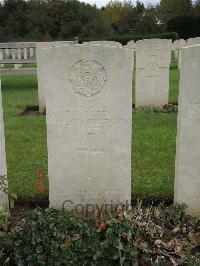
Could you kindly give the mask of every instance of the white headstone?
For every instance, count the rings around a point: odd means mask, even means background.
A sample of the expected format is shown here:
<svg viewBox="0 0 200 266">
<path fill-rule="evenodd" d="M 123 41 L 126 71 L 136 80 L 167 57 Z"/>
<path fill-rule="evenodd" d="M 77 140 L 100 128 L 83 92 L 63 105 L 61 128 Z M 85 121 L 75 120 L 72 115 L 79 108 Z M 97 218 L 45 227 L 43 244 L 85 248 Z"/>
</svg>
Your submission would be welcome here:
<svg viewBox="0 0 200 266">
<path fill-rule="evenodd" d="M 180 48 L 186 47 L 187 45 L 187 41 L 183 39 L 180 39 Z"/>
<path fill-rule="evenodd" d="M 118 42 L 112 41 L 91 41 L 89 42 L 85 42 L 82 44 L 90 44 L 103 45 L 114 46 L 118 47 L 122 47 L 122 44 Z"/>
<path fill-rule="evenodd" d="M 174 51 L 176 50 L 176 44 L 174 40 L 171 45 L 171 50 Z"/>
<path fill-rule="evenodd" d="M 77 209 L 80 203 L 85 211 L 89 203 L 93 211 L 99 208 L 108 208 L 119 203 L 131 200 L 131 150 L 132 84 L 131 66 L 133 61 L 133 53 L 128 49 L 95 45 L 76 45 L 72 46 L 48 48 L 44 51 L 46 58 L 46 71 L 45 76 L 47 115 L 49 182 L 49 188 L 50 206 L 58 208 L 65 207 Z"/>
<path fill-rule="evenodd" d="M 0 206 L 4 208 L 4 209 L 8 209 L 9 207 L 9 202 L 7 194 L 5 192 L 1 191 L 2 186 L 4 186 L 2 183 L 2 182 L 4 175 L 7 179 L 7 172 L 6 159 L 5 146 L 4 129 L 3 115 L 2 104 L 1 87 L 1 79 L 0 81 Z"/>
<path fill-rule="evenodd" d="M 38 95 L 39 107 L 39 111 L 40 113 L 44 113 L 46 108 L 45 92 L 44 87 L 45 89 L 45 80 L 44 80 L 46 64 L 46 58 L 43 56 L 42 49 L 46 48 L 51 47 L 62 45 L 71 45 L 74 43 L 72 42 L 66 41 L 58 42 L 60 41 L 56 41 L 54 42 L 37 42 L 36 45 L 36 49 L 37 67 L 37 71 L 38 89 Z"/>
<path fill-rule="evenodd" d="M 187 41 L 187 46 L 191 46 L 200 44 L 200 37 L 196 37 L 194 38 L 189 38 Z"/>
<path fill-rule="evenodd" d="M 131 49 L 135 49 L 134 50 L 136 49 L 136 44 L 134 40 L 131 41 L 130 40 L 127 44 L 127 47 Z"/>
<path fill-rule="evenodd" d="M 199 88 L 200 80 L 200 45 L 191 47 L 183 48 L 182 53 L 181 78 L 180 82 L 179 103 L 178 125 L 177 138 L 176 166 L 175 189 L 175 202 L 180 203 L 185 203 L 188 207 L 188 213 L 193 214 L 200 214 L 200 138 L 200 86 Z"/>
<path fill-rule="evenodd" d="M 180 46 L 180 40 L 175 40 L 173 43 L 173 49 L 175 57 L 175 59 L 178 59 Z"/>
<path fill-rule="evenodd" d="M 168 103 L 169 87 L 169 71 L 171 59 L 171 41 L 162 39 L 150 39 L 146 40 L 141 40 L 136 43 L 136 103 L 136 107 L 147 106 L 158 107 L 163 106 Z"/>
<path fill-rule="evenodd" d="M 181 67 L 182 57 L 181 51 L 182 53 L 182 48 L 187 46 L 187 42 L 183 39 L 180 39 L 180 45 L 179 52 L 178 65 L 178 69 L 182 68 Z"/>
<path fill-rule="evenodd" d="M 134 59 L 135 61 L 135 50 L 132 46 L 132 49 L 129 45 L 129 47 L 126 45 L 121 47 L 124 49 L 128 49 L 133 53 L 133 57 L 132 68 L 132 73 L 134 70 L 135 64 Z"/>
</svg>

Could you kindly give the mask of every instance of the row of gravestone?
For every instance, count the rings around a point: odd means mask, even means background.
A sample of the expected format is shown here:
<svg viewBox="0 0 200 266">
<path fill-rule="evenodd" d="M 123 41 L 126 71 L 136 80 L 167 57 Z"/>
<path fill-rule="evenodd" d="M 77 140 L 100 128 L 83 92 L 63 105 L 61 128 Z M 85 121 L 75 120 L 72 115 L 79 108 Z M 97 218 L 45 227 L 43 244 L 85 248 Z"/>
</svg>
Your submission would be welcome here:
<svg viewBox="0 0 200 266">
<path fill-rule="evenodd" d="M 181 50 L 184 46 L 193 44 L 200 43 L 200 38 L 196 38 L 188 39 L 187 42 L 184 40 L 177 40 L 172 43 L 170 40 L 166 40 L 154 39 L 138 41 L 138 42 L 131 41 L 125 46 L 122 48 L 127 48 L 132 49 L 133 52 L 136 51 L 136 78 L 135 101 L 136 107 L 147 106 L 159 107 L 168 104 L 169 94 L 169 71 L 171 59 L 171 50 L 179 53 L 179 66 L 181 63 Z M 37 67 L 38 81 L 39 109 L 42 114 L 46 108 L 45 99 L 45 94 L 43 88 L 43 75 L 41 75 L 43 68 L 40 58 L 40 51 L 45 47 L 64 45 L 73 45 L 76 41 L 68 41 L 64 42 L 36 43 L 35 42 L 36 52 L 34 48 L 27 49 L 29 43 L 7 43 L 8 47 L 13 49 L 0 49 L 1 58 L 8 59 L 10 56 L 14 59 L 17 54 L 18 56 L 18 60 L 22 58 L 25 59 L 33 58 L 37 61 L 38 69 Z M 96 44 L 103 45 L 108 45 L 118 47 L 122 47 L 121 44 L 113 41 L 93 41 L 88 43 L 84 43 L 84 45 Z M 19 73 L 30 73 L 30 70 L 35 70 L 26 68 L 23 72 L 19 71 Z M 26 48 L 20 48 L 20 45 L 23 45 L 26 44 Z M 5 44 L 0 48 L 5 47 Z M 133 66 L 132 71 L 134 68 L 134 61 Z M 14 72 L 10 70 L 13 75 Z M 3 70 L 2 74 L 5 73 Z M 6 72 L 9 72 L 7 69 Z M 37 53 L 37 60 L 36 58 Z"/>
<path fill-rule="evenodd" d="M 147 106 L 161 107 L 168 104 L 169 92 L 169 72 L 171 60 L 171 40 L 153 39 L 147 40 L 141 40 L 136 43 L 136 75 L 135 98 L 135 103 L 136 107 Z M 43 79 L 44 65 L 45 63 L 40 55 L 42 50 L 44 47 L 53 46 L 52 43 L 39 43 L 36 45 L 38 80 L 38 87 L 40 111 L 43 112 L 46 106 L 45 99 L 45 94 L 43 89 L 45 85 Z M 121 43 L 111 42 L 91 42 L 89 43 L 84 43 L 83 46 L 94 45 L 107 45 L 130 50 L 134 57 L 134 49 L 131 50 L 129 46 L 122 47 Z M 131 75 L 134 69 L 134 61 L 132 61 L 132 66 L 129 74 Z"/>
<path fill-rule="evenodd" d="M 134 54 L 130 49 L 101 45 L 68 45 L 41 49 L 40 56 L 41 64 L 43 65 L 42 72 L 46 103 L 48 158 L 49 192 L 50 206 L 56 208 L 66 208 L 77 213 L 85 212 L 94 214 L 98 210 L 111 209 L 121 202 L 131 203 L 131 154 L 132 122 L 132 70 L 134 59 Z M 175 202 L 188 204 L 188 213 L 195 214 L 200 212 L 200 166 L 199 162 L 200 156 L 200 92 L 199 88 L 200 80 L 200 45 L 183 48 L 182 55 L 178 124 L 175 187 Z M 147 48 L 141 45 L 139 52 L 143 55 L 144 59 L 139 65 L 143 70 L 141 77 L 150 75 L 151 66 L 148 71 L 144 67 L 149 64 L 154 64 L 156 47 L 152 46 Z M 0 175 L 6 175 L 6 167 L 2 112 L 1 109 L 0 126 Z M 161 67 L 159 83 L 165 82 L 165 64 L 169 64 L 170 59 L 166 55 L 166 62 L 159 59 L 158 63 Z M 0 191 L 0 205 L 7 206 L 7 196 Z M 146 58 L 146 52 L 149 48 L 153 54 Z"/>
<path fill-rule="evenodd" d="M 200 44 L 200 37 L 193 37 L 195 38 L 190 38 L 186 40 L 182 39 L 180 39 L 173 41 L 171 45 L 171 49 L 172 51 L 176 51 L 177 53 L 174 54 L 176 54 L 176 58 L 178 58 L 178 52 L 178 51 L 182 49 L 183 47 L 195 45 Z M 119 43 L 112 41 L 91 41 L 86 43 L 97 44 L 107 45 L 107 44 L 115 46 L 121 47 L 123 46 Z M 125 47 L 133 49 L 136 49 L 136 43 L 133 39 L 132 41 L 129 41 Z"/>
<path fill-rule="evenodd" d="M 181 51 L 183 47 L 196 45 L 199 44 L 200 44 L 200 37 L 196 37 L 194 38 L 190 38 L 186 40 L 182 39 L 178 40 L 175 40 L 172 45 L 172 51 L 174 51 L 175 58 L 178 59 L 178 67 L 180 70 L 182 56 L 181 55 Z"/>
<path fill-rule="evenodd" d="M 171 46 L 171 50 L 176 52 L 175 55 L 176 58 L 178 58 L 178 51 L 182 49 L 183 47 L 195 45 L 200 44 L 200 37 L 193 37 L 195 38 L 190 38 L 186 40 L 184 39 L 180 39 L 173 41 Z M 130 41 L 127 43 L 127 47 L 129 48 L 136 49 L 136 43 L 138 43 L 134 41 Z M 95 42 L 98 43 L 100 42 Z"/>
</svg>

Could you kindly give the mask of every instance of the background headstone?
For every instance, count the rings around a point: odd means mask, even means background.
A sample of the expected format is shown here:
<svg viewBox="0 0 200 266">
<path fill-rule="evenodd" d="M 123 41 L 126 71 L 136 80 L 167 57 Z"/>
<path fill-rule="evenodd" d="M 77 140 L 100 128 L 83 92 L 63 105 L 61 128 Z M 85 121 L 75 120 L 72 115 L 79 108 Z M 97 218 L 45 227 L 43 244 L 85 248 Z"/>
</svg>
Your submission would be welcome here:
<svg viewBox="0 0 200 266">
<path fill-rule="evenodd" d="M 136 101 L 136 107 L 147 106 L 158 107 L 163 106 L 168 103 L 169 91 L 169 71 L 171 59 L 171 40 L 157 39 L 150 39 L 146 40 L 141 40 L 136 43 Z"/>
<path fill-rule="evenodd" d="M 131 41 L 130 40 L 127 44 L 127 47 L 131 49 L 135 49 L 134 50 L 136 49 L 136 44 L 134 40 Z"/>
<path fill-rule="evenodd" d="M 178 69 L 182 68 L 181 67 L 182 57 L 182 53 L 181 55 L 182 51 L 182 48 L 187 46 L 187 42 L 183 39 L 180 39 L 180 46 L 179 50 L 178 65 Z"/>
<path fill-rule="evenodd" d="M 112 41 L 92 41 L 88 42 L 84 42 L 83 44 L 91 44 L 104 45 L 111 46 L 122 47 L 122 44 L 118 42 Z"/>
<path fill-rule="evenodd" d="M 178 59 L 180 46 L 180 40 L 175 40 L 173 43 L 173 48 L 175 59 Z"/>
<path fill-rule="evenodd" d="M 195 45 L 200 44 L 200 37 L 197 37 L 193 38 L 189 38 L 187 41 L 187 46 L 191 46 Z"/>
<path fill-rule="evenodd" d="M 200 45 L 192 47 L 183 48 L 182 53 L 181 78 L 180 82 L 179 103 L 178 125 L 177 138 L 176 170 L 175 187 L 175 202 L 187 204 L 189 214 L 200 214 L 200 86 L 199 88 L 200 80 Z"/>
<path fill-rule="evenodd" d="M 127 48 L 132 50 L 134 54 L 136 50 L 136 44 L 134 40 L 130 41 L 126 44 L 128 45 L 123 46 L 123 48 Z M 133 62 L 132 67 L 132 71 L 134 71 L 135 62 Z M 134 58 L 135 61 L 135 54 L 133 58 Z"/>
<path fill-rule="evenodd" d="M 11 52 L 12 59 L 16 59 L 17 57 L 17 50 L 15 49 L 11 49 L 10 48 Z M 14 64 L 14 68 L 16 69 L 20 68 L 18 66 L 18 64 Z"/>
<path fill-rule="evenodd" d="M 131 200 L 131 160 L 132 96 L 132 79 L 131 68 L 133 60 L 133 53 L 128 49 L 94 45 L 77 45 L 73 46 L 49 48 L 43 51 L 46 57 L 46 71 L 45 76 L 47 115 L 47 119 L 49 182 L 49 188 L 50 206 L 58 208 L 65 207 L 76 208 L 77 204 L 84 206 L 91 204 L 91 208 L 97 209 L 97 206 L 105 208 L 104 204 L 108 204 L 107 208 L 118 203 Z"/>
<path fill-rule="evenodd" d="M 3 115 L 2 104 L 1 87 L 1 79 L 0 81 L 0 188 L 2 185 L 2 177 L 5 176 L 7 177 L 7 172 L 6 159 L 5 146 L 4 129 Z M 9 207 L 9 202 L 7 194 L 0 190 L 0 206 L 4 208 L 4 209 L 8 209 Z"/>
<path fill-rule="evenodd" d="M 36 49 L 37 67 L 37 71 L 38 89 L 38 95 L 39 107 L 39 111 L 40 113 L 44 113 L 46 108 L 45 91 L 45 84 L 44 76 L 46 65 L 46 58 L 43 57 L 42 49 L 55 46 L 66 45 L 70 45 L 74 44 L 74 42 L 66 41 L 57 41 L 53 42 L 37 42 L 36 45 Z"/>
</svg>

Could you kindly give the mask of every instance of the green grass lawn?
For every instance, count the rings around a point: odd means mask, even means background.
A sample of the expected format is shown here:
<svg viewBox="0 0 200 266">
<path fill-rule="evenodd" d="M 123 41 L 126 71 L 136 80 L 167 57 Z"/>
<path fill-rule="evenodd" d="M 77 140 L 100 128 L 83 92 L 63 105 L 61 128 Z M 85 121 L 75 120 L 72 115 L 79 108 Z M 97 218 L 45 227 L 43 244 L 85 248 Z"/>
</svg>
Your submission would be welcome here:
<svg viewBox="0 0 200 266">
<path fill-rule="evenodd" d="M 38 105 L 37 96 L 37 81 L 36 76 L 23 76 L 19 75 L 17 76 L 7 76 L 2 77 L 2 90 L 4 115 L 7 161 L 8 171 L 8 175 L 10 190 L 18 195 L 18 199 L 27 199 L 42 196 L 38 191 L 34 182 L 37 175 L 37 168 L 43 168 L 43 160 L 45 163 L 45 167 L 47 170 L 47 156 L 46 133 L 45 116 L 29 117 L 22 117 L 20 114 L 27 105 Z"/>
<path fill-rule="evenodd" d="M 177 59 L 172 59 L 170 71 L 170 77 L 169 82 L 170 86 L 169 97 L 169 103 L 177 104 L 178 102 L 178 94 L 179 90 L 178 89 L 179 87 L 179 83 L 180 73 L 178 69 L 178 63 Z"/>
<path fill-rule="evenodd" d="M 160 113 L 151 112 L 145 113 L 140 113 L 133 113 L 133 132 L 132 155 L 132 193 L 134 197 L 147 198 L 151 199 L 160 198 L 173 199 L 173 185 L 175 166 L 176 134 L 176 122 L 177 118 L 176 114 Z"/>
<path fill-rule="evenodd" d="M 38 66 L 35 64 L 22 64 L 22 68 L 35 68 Z M 4 68 L 9 68 L 13 69 L 14 68 L 14 64 L 4 64 Z"/>
<path fill-rule="evenodd" d="M 6 146 L 9 186 L 11 191 L 17 194 L 19 200 L 33 200 L 33 199 L 48 196 L 47 192 L 42 194 L 38 190 L 35 184 L 35 180 L 37 177 L 37 171 L 40 167 L 47 173 L 47 154 L 46 133 L 45 116 L 22 117 L 20 113 L 28 106 L 38 105 L 37 94 L 37 80 L 35 75 L 26 76 L 19 75 L 17 76 L 2 76 L 2 88 L 5 128 Z M 137 113 L 133 112 L 133 133 L 132 156 L 132 193 L 134 197 L 139 197 L 145 199 L 153 199 L 158 198 L 169 199 L 173 199 L 173 187 L 175 154 L 176 128 L 176 114 L 171 113 L 167 114 L 165 113 L 143 112 Z M 172 67 L 170 73 L 170 102 L 177 102 L 179 73 L 176 67 L 176 63 L 174 60 L 175 67 Z"/>
</svg>

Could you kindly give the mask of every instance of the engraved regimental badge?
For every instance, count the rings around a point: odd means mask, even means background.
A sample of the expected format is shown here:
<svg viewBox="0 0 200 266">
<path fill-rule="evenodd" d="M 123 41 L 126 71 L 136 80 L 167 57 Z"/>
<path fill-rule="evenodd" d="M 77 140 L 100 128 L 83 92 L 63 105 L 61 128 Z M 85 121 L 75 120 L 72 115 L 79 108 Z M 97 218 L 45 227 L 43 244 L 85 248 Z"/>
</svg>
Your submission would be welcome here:
<svg viewBox="0 0 200 266">
<path fill-rule="evenodd" d="M 151 55 L 151 57 L 150 61 L 145 68 L 145 72 L 147 77 L 156 77 L 160 75 L 160 66 L 159 66 L 157 62 L 156 64 L 156 55 Z"/>
<path fill-rule="evenodd" d="M 159 76 L 159 66 L 158 64 L 154 62 L 151 62 L 146 66 L 145 70 L 147 78 L 148 77 L 155 77 Z"/>
<path fill-rule="evenodd" d="M 103 66 L 98 62 L 92 59 L 82 59 L 74 64 L 71 69 L 70 77 L 70 81 L 71 79 L 73 85 L 73 89 L 75 93 L 86 97 L 90 97 L 99 93 L 100 93 L 103 88 L 104 83 L 107 79 L 107 75 L 105 70 Z"/>
</svg>

